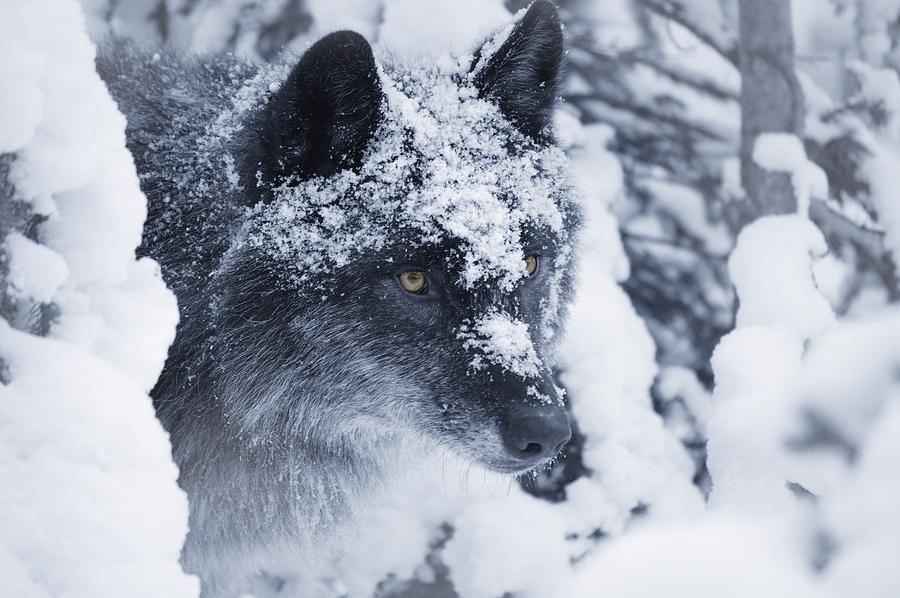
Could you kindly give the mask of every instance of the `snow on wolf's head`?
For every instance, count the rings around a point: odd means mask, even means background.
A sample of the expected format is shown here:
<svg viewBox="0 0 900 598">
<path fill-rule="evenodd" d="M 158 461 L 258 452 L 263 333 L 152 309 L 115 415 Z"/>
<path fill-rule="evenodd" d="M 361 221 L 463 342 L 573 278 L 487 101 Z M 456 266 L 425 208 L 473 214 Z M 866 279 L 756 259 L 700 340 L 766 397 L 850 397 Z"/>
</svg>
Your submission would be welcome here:
<svg viewBox="0 0 900 598">
<path fill-rule="evenodd" d="M 406 432 L 501 472 L 523 472 L 553 457 L 571 435 L 560 391 L 553 384 L 549 359 L 569 294 L 573 236 L 578 213 L 562 152 L 553 144 L 550 128 L 563 49 L 559 18 L 550 2 L 537 1 L 471 56 L 412 66 L 378 64 L 367 41 L 353 32 L 332 33 L 311 47 L 273 94 L 259 117 L 260 147 L 251 169 L 259 196 L 226 270 L 218 300 L 227 320 L 217 327 L 230 341 L 220 393 L 227 416 L 257 438 L 302 436 L 307 445 L 348 445 L 362 434 Z"/>
</svg>

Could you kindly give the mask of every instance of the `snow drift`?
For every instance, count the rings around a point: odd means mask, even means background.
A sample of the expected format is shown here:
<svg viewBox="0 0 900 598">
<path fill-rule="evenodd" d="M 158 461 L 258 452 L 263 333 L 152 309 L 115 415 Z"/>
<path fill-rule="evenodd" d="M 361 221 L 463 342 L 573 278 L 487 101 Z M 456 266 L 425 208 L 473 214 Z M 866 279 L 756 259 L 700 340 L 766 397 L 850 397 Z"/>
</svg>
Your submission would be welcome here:
<svg viewBox="0 0 900 598">
<path fill-rule="evenodd" d="M 0 362 L 5 368 L 0 393 L 0 561 L 5 595 L 21 597 L 69 596 L 196 597 L 198 582 L 182 572 L 178 560 L 187 525 L 187 499 L 177 486 L 167 436 L 158 423 L 147 393 L 159 374 L 178 319 L 176 304 L 152 261 L 135 259 L 146 208 L 130 154 L 125 148 L 124 121 L 93 68 L 94 46 L 87 37 L 80 6 L 75 0 L 40 0 L 0 4 L 0 147 L 8 166 L 3 187 L 13 194 L 0 199 L 30 212 L 33 230 L 9 233 L 4 241 L 9 271 L 7 291 L 16 305 L 0 323 Z M 29 314 L 53 304 L 55 312 L 46 339 L 29 333 Z"/>
</svg>

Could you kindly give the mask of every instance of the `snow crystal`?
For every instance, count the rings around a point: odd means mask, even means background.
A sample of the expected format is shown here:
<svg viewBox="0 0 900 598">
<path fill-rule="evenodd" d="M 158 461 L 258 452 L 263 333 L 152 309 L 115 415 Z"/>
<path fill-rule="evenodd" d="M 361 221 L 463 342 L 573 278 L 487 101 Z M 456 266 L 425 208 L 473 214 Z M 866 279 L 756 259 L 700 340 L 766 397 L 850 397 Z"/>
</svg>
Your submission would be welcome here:
<svg viewBox="0 0 900 598">
<path fill-rule="evenodd" d="M 496 33 L 481 46 L 478 62 L 474 64 L 471 73 L 471 77 L 475 77 L 486 67 L 497 52 L 503 45 L 527 11 L 527 8 L 522 8 L 511 18 L 505 26 Z"/>
<path fill-rule="evenodd" d="M 284 263 L 285 275 L 300 284 L 311 274 L 342 266 L 361 251 L 379 251 L 401 231 L 409 231 L 408 242 L 414 246 L 451 242 L 459 244 L 460 284 L 467 288 L 491 279 L 507 292 L 526 276 L 522 239 L 529 230 L 550 230 L 568 244 L 564 223 L 576 210 L 565 157 L 558 147 L 541 145 L 513 128 L 494 104 L 478 97 L 477 91 L 464 75 L 468 66 L 463 60 L 448 68 L 422 67 L 407 71 L 384 69 L 381 77 L 387 100 L 383 119 L 358 170 L 341 172 L 331 177 L 288 183 L 276 190 L 275 200 L 256 209 L 246 241 Z"/>
<path fill-rule="evenodd" d="M 462 326 L 458 336 L 463 339 L 465 347 L 477 350 L 478 354 L 473 362 L 475 369 L 483 368 L 482 355 L 488 361 L 524 378 L 530 378 L 539 376 L 541 363 L 536 353 L 527 324 L 499 311 L 490 311 L 471 324 Z"/>
</svg>

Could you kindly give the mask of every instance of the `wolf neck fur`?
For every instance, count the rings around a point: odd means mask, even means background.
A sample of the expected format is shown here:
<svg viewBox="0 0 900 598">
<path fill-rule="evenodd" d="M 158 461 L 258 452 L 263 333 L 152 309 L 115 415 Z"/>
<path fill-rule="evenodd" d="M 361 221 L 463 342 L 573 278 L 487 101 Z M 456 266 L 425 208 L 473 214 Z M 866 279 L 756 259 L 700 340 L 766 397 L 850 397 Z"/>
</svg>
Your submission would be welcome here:
<svg viewBox="0 0 900 598">
<path fill-rule="evenodd" d="M 183 555 L 185 568 L 206 578 L 230 575 L 226 572 L 216 573 L 221 562 L 234 562 L 233 558 L 224 558 L 235 551 L 246 552 L 248 546 L 256 547 L 257 555 L 244 554 L 243 561 L 262 567 L 274 557 L 283 558 L 286 551 L 307 562 L 339 550 L 341 533 L 348 528 L 360 505 L 371 500 L 382 488 L 392 469 L 397 467 L 397 455 L 403 443 L 397 435 L 352 434 L 338 433 L 326 443 L 311 443 L 302 439 L 281 438 L 250 443 L 250 449 L 230 427 L 219 412 L 214 418 L 205 413 L 202 424 L 175 426 L 172 430 L 176 461 L 182 465 L 179 482 L 191 498 L 190 533 Z M 210 493 L 207 488 L 217 488 L 220 492 Z"/>
</svg>

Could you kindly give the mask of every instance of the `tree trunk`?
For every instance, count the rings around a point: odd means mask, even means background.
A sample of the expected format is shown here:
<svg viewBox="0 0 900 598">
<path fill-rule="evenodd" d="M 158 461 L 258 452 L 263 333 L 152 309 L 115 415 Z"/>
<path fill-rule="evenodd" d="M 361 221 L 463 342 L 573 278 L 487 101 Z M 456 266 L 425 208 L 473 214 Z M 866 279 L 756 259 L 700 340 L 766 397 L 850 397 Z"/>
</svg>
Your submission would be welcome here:
<svg viewBox="0 0 900 598">
<path fill-rule="evenodd" d="M 803 131 L 804 107 L 803 93 L 794 67 L 794 48 L 790 0 L 739 0 L 740 38 L 739 59 L 742 76 L 741 104 L 742 108 L 742 133 L 741 152 L 742 182 L 753 208 L 754 216 L 796 212 L 797 206 L 789 174 L 768 172 L 753 161 L 754 146 L 759 135 L 768 132 L 791 133 L 800 136 Z"/>
</svg>

